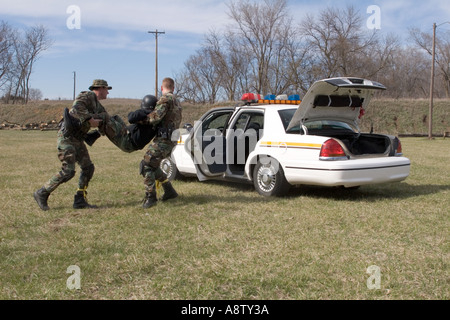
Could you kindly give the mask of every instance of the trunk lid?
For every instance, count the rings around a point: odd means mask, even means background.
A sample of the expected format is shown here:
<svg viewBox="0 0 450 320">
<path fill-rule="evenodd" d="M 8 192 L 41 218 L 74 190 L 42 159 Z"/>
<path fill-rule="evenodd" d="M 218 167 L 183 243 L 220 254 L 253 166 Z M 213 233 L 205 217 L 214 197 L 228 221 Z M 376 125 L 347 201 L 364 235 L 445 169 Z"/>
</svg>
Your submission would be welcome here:
<svg viewBox="0 0 450 320">
<path fill-rule="evenodd" d="M 361 108 L 366 108 L 375 91 L 382 90 L 386 90 L 385 86 L 377 82 L 361 78 L 341 77 L 320 80 L 314 83 L 309 89 L 303 98 L 298 108 L 288 126 L 287 130 L 295 127 L 302 126 L 305 121 L 323 119 L 335 119 L 355 124 L 357 127 L 357 122 L 360 115 Z"/>
</svg>

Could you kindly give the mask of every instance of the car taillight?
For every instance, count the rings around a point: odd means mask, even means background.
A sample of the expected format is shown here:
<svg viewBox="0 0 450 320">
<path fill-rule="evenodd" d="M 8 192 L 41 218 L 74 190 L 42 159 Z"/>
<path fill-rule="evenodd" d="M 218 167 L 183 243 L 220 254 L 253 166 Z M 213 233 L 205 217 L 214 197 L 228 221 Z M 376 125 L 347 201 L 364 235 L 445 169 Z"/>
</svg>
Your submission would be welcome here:
<svg viewBox="0 0 450 320">
<path fill-rule="evenodd" d="M 319 157 L 320 160 L 344 160 L 348 159 L 347 155 L 342 147 L 337 141 L 333 139 L 328 139 L 330 140 L 325 141 L 321 148 L 320 154 Z"/>
<path fill-rule="evenodd" d="M 401 140 L 397 139 L 397 143 L 396 156 L 401 156 L 403 155 L 401 142 L 399 141 Z"/>
</svg>

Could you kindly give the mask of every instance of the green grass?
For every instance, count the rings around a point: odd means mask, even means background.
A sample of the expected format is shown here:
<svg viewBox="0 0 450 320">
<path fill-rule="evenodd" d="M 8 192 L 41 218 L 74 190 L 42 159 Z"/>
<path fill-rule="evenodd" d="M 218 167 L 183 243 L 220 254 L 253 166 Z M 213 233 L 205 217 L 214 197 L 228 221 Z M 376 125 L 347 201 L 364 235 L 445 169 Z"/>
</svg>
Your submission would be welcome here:
<svg viewBox="0 0 450 320">
<path fill-rule="evenodd" d="M 449 232 L 450 184 L 450 139 L 402 138 L 404 154 L 412 160 L 411 176 L 402 183 L 368 186 L 352 191 L 331 188 L 309 187 L 295 188 L 284 198 L 263 198 L 254 191 L 252 186 L 218 182 L 199 182 L 192 178 L 174 181 L 174 185 L 181 197 L 150 209 L 140 208 L 144 192 L 143 178 L 138 174 L 138 166 L 144 152 L 123 153 L 104 138 L 99 139 L 89 151 L 97 169 L 88 190 L 88 201 L 101 207 L 95 210 L 73 210 L 72 205 L 79 172 L 74 179 L 58 188 L 49 199 L 50 211 L 40 211 L 31 194 L 61 167 L 56 155 L 56 132 L 24 131 L 0 131 L 0 186 L 2 199 L 0 206 L 0 299 L 275 299 L 442 299 L 449 300 Z M 81 289 L 69 290 L 65 284 L 70 274 L 65 271 L 73 264 L 81 269 Z M 381 289 L 367 289 L 367 270 L 373 264 L 381 269 Z"/>
</svg>

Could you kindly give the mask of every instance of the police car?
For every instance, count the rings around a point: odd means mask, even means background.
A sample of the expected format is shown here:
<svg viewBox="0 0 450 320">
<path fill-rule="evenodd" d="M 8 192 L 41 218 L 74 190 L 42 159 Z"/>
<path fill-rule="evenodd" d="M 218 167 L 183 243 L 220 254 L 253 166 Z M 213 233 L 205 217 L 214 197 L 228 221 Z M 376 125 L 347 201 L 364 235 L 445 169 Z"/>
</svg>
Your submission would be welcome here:
<svg viewBox="0 0 450 320">
<path fill-rule="evenodd" d="M 238 107 L 220 107 L 207 111 L 195 125 L 182 135 L 170 158 L 164 160 L 161 166 L 171 180 L 181 175 L 186 176 L 197 176 L 200 181 L 211 179 L 230 180 L 253 184 L 257 192 L 264 196 L 281 196 L 286 194 L 291 186 L 301 185 L 338 186 L 353 188 L 370 184 L 399 182 L 407 178 L 410 171 L 410 160 L 402 155 L 401 141 L 396 136 L 359 132 L 358 121 L 367 107 L 374 92 L 386 89 L 382 84 L 361 78 L 340 77 L 321 80 L 314 83 L 300 102 L 294 97 L 278 97 L 274 100 L 266 100 L 257 95 L 247 94 L 242 97 L 246 105 Z"/>
</svg>

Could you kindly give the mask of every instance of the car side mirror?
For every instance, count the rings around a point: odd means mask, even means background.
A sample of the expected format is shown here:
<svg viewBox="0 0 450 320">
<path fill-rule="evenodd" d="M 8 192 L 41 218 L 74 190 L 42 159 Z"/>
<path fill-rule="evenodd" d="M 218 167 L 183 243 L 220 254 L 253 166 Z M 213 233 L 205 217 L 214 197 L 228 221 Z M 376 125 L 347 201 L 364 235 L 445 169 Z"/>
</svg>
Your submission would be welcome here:
<svg viewBox="0 0 450 320">
<path fill-rule="evenodd" d="M 184 123 L 183 129 L 185 129 L 189 132 L 192 131 L 193 127 L 192 124 L 188 123 L 186 123 L 185 125 Z"/>
</svg>

